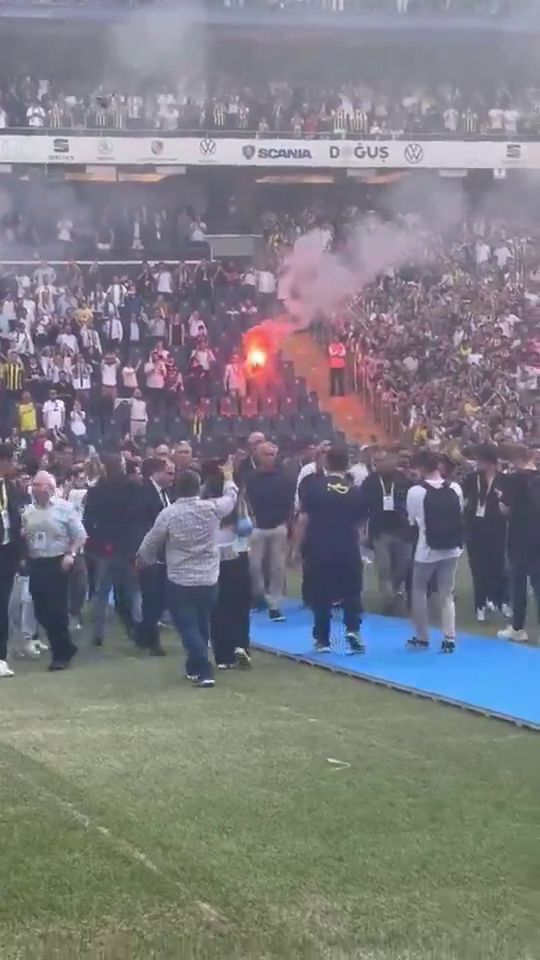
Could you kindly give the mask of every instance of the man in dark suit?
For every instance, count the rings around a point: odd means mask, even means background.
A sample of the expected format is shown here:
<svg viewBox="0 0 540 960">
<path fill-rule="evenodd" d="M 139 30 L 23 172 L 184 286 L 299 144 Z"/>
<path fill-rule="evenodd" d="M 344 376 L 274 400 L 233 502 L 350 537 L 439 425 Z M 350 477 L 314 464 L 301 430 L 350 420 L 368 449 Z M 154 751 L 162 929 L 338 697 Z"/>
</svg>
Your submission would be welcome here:
<svg viewBox="0 0 540 960">
<path fill-rule="evenodd" d="M 15 575 L 19 564 L 22 541 L 21 536 L 20 504 L 17 491 L 11 480 L 14 470 L 13 450 L 8 446 L 1 443 L 0 448 L 0 679 L 13 676 L 13 672 L 7 664 L 7 647 L 9 627 L 8 606 Z"/>
<path fill-rule="evenodd" d="M 142 602 L 142 618 L 136 633 L 136 641 L 138 646 L 149 649 L 151 656 L 161 656 L 166 653 L 160 645 L 159 623 L 166 605 L 166 567 L 164 562 L 157 562 L 139 570 L 139 580 Z M 173 462 L 166 459 L 150 458 L 142 463 L 142 471 L 145 478 L 142 485 L 140 536 L 140 542 L 152 527 L 160 511 L 172 503 L 169 493 L 175 481 L 175 467 Z"/>
<path fill-rule="evenodd" d="M 110 592 L 113 587 L 121 603 L 117 603 L 117 611 L 129 635 L 133 635 L 135 624 L 139 617 L 139 588 L 134 563 L 136 551 L 140 542 L 140 530 L 142 507 L 142 489 L 126 476 L 120 454 L 111 454 L 103 457 L 105 474 L 88 492 L 85 503 L 83 522 L 89 538 L 89 550 L 97 559 L 96 584 L 94 598 L 94 644 L 99 647 L 103 643 L 105 624 Z"/>
</svg>

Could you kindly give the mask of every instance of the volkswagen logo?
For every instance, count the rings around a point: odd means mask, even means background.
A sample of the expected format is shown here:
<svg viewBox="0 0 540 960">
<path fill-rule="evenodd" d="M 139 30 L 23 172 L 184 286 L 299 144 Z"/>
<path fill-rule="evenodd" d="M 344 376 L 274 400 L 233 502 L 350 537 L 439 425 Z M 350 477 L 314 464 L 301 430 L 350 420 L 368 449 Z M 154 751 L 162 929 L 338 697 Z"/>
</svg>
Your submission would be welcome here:
<svg viewBox="0 0 540 960">
<path fill-rule="evenodd" d="M 255 156 L 256 148 L 252 145 L 246 145 L 242 147 L 242 153 L 245 159 L 249 161 Z"/>
<path fill-rule="evenodd" d="M 98 154 L 103 157 L 110 156 L 113 152 L 114 147 L 112 141 L 109 139 L 100 139 L 98 143 Z"/>
<path fill-rule="evenodd" d="M 152 140 L 150 146 L 151 151 L 154 156 L 162 156 L 164 149 L 164 142 L 161 140 Z"/>
<path fill-rule="evenodd" d="M 205 138 L 200 141 L 199 148 L 201 155 L 204 156 L 209 157 L 214 155 L 216 151 L 217 147 L 216 141 L 209 138 Z"/>
<path fill-rule="evenodd" d="M 406 145 L 404 152 L 404 157 L 407 162 L 412 165 L 420 164 L 424 157 L 424 149 L 419 143 L 410 143 Z"/>
</svg>

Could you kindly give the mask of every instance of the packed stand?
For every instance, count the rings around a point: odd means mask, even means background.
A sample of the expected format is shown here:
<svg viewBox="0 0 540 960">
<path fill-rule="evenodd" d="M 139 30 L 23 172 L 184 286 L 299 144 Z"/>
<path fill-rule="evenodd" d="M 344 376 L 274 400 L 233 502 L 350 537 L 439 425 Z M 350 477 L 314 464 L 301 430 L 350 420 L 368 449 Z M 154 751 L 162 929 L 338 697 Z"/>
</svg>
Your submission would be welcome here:
<svg viewBox="0 0 540 960">
<path fill-rule="evenodd" d="M 323 81 L 293 84 L 285 81 L 258 81 L 242 84 L 231 78 L 219 79 L 210 90 L 208 83 L 186 76 L 173 83 L 146 85 L 139 79 L 104 82 L 95 88 L 82 86 L 79 79 L 60 85 L 50 80 L 28 77 L 4 81 L 0 101 L 0 130 L 13 128 L 93 130 L 158 131 L 165 133 L 205 131 L 215 134 L 255 134 L 262 137 L 277 133 L 292 136 L 328 136 L 375 137 L 462 136 L 508 137 L 536 135 L 540 128 L 540 96 L 537 86 L 513 90 L 507 88 L 503 81 L 485 90 L 461 89 L 459 83 L 425 84 L 402 80 L 397 84 L 369 82 L 355 77 L 341 86 Z"/>
<path fill-rule="evenodd" d="M 376 284 L 366 287 L 334 322 L 333 331 L 346 346 L 353 381 L 392 435 L 438 450 L 460 450 L 473 443 L 540 444 L 539 409 L 540 342 L 538 338 L 540 295 L 536 242 L 512 234 L 502 225 L 477 224 L 477 230 L 466 228 L 453 241 L 425 234 L 426 241 L 438 254 L 423 267 L 406 267 L 398 271 L 390 269 Z"/>
<path fill-rule="evenodd" d="M 275 279 L 271 271 L 206 261 L 193 265 L 144 264 L 130 273 L 114 274 L 113 268 L 94 263 L 84 272 L 74 260 L 57 270 L 44 261 L 29 274 L 3 274 L 0 327 L 2 358 L 0 369 L 0 413 L 3 435 L 18 447 L 41 454 L 60 438 L 82 448 L 115 448 L 124 437 L 151 442 L 189 439 L 207 454 L 226 451 L 231 442 L 259 429 L 289 445 L 333 434 L 330 418 L 319 411 L 317 398 L 308 394 L 304 379 L 295 377 L 293 366 L 272 353 L 272 344 L 260 340 L 255 361 L 251 361 L 244 336 L 274 309 Z"/>
</svg>

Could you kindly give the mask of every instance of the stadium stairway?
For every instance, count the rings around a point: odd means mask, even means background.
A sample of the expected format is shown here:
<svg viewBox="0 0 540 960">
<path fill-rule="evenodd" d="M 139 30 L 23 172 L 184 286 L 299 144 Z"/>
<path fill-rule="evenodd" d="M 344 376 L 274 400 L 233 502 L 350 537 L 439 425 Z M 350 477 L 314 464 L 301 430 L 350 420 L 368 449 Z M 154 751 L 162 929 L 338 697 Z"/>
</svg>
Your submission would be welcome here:
<svg viewBox="0 0 540 960">
<path fill-rule="evenodd" d="M 367 443 L 372 435 L 382 442 L 387 440 L 380 426 L 354 393 L 343 397 L 331 397 L 329 391 L 328 363 L 325 354 L 319 345 L 309 333 L 301 332 L 288 337 L 282 347 L 283 358 L 292 361 L 297 375 L 305 377 L 309 389 L 317 392 L 322 410 L 331 413 L 336 428 L 344 433 L 349 441 L 357 443 Z"/>
</svg>

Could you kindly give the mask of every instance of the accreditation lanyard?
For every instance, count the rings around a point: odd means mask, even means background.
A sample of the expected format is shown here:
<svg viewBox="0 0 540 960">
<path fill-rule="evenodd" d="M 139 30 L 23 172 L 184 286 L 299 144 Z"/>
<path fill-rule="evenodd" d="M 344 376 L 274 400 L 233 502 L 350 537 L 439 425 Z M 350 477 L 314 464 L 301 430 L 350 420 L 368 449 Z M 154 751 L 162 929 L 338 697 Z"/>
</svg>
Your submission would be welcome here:
<svg viewBox="0 0 540 960">
<path fill-rule="evenodd" d="M 481 502 L 481 488 L 479 475 L 477 473 L 477 499 L 476 518 L 485 518 L 486 512 L 487 500 L 492 487 L 495 478 L 491 478 L 488 482 L 485 497 L 483 502 Z"/>
<path fill-rule="evenodd" d="M 389 494 L 386 492 L 386 488 L 384 482 L 382 478 L 380 478 L 381 485 L 383 497 L 383 512 L 391 512 L 395 510 L 394 497 L 394 482 L 392 482 Z"/>
</svg>

